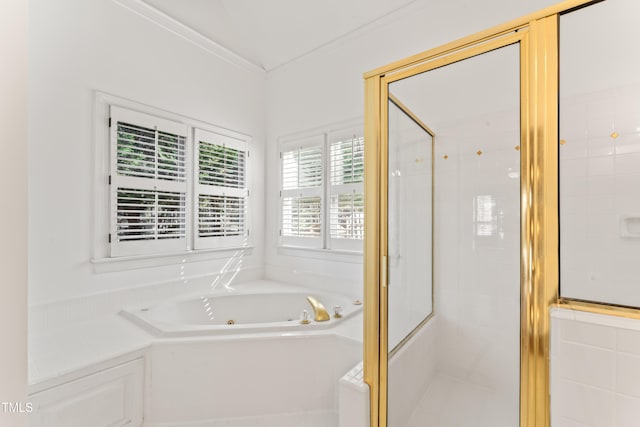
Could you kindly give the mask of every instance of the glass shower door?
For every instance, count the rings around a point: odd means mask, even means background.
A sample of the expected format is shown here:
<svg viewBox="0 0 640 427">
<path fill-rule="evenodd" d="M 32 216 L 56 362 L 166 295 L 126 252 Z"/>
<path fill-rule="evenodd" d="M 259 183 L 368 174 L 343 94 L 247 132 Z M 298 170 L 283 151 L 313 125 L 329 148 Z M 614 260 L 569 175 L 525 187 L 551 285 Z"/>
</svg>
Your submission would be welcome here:
<svg viewBox="0 0 640 427">
<path fill-rule="evenodd" d="M 519 425 L 520 373 L 520 74 L 520 44 L 516 43 L 389 83 L 387 172 L 388 344 L 388 427 L 446 427 L 463 426 L 486 427 L 513 427 Z"/>
<path fill-rule="evenodd" d="M 432 268 L 432 225 L 433 143 L 434 137 L 427 126 L 414 116 L 399 100 L 392 98 L 389 102 L 389 130 L 393 144 L 389 144 L 388 203 L 388 216 L 389 228 L 388 239 L 389 287 L 389 324 L 394 326 L 389 329 L 388 351 L 392 352 L 397 349 L 431 316 L 433 303 Z"/>
</svg>

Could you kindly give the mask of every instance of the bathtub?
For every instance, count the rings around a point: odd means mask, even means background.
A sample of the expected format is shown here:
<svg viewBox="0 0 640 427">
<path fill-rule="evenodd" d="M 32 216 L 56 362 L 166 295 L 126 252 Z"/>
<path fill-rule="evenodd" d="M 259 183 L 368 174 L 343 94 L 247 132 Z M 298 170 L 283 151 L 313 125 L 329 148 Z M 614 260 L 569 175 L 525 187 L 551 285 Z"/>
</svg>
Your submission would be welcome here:
<svg viewBox="0 0 640 427">
<path fill-rule="evenodd" d="M 324 292 L 265 281 L 241 285 L 216 292 L 199 294 L 172 300 L 148 306 L 122 310 L 122 315 L 157 336 L 170 337 L 293 331 L 319 330 L 331 328 L 360 311 L 362 307 L 362 299 L 339 294 Z M 330 314 L 330 321 L 315 322 L 313 308 L 307 300 L 307 296 L 312 296 L 320 302 Z M 305 324 L 301 322 L 305 309 L 310 323 Z M 335 317 L 335 307 L 339 307 L 341 317 Z"/>
</svg>

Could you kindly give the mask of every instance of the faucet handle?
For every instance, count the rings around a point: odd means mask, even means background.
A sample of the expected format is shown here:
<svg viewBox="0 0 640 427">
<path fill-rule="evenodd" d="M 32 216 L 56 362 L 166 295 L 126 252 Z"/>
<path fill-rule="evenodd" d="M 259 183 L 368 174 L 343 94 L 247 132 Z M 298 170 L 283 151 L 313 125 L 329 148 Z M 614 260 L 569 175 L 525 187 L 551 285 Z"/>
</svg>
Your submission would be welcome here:
<svg viewBox="0 0 640 427">
<path fill-rule="evenodd" d="M 337 305 L 333 307 L 334 314 L 334 318 L 342 318 L 342 307 Z"/>
<path fill-rule="evenodd" d="M 302 318 L 300 322 L 302 324 L 309 324 L 310 322 L 309 318 L 309 314 L 308 314 L 307 310 L 303 310 L 302 314 Z"/>
</svg>

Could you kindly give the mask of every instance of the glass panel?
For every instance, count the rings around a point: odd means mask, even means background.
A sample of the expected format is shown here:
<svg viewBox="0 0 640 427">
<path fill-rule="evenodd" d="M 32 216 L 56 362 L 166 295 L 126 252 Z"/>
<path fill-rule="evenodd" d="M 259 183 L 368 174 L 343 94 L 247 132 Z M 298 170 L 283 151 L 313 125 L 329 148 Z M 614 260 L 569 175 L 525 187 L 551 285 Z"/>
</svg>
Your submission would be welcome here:
<svg viewBox="0 0 640 427">
<path fill-rule="evenodd" d="M 432 313 L 432 154 L 433 138 L 406 113 L 389 101 L 388 204 L 389 313 L 389 327 L 388 350 L 391 351 L 423 321 Z"/>
<path fill-rule="evenodd" d="M 561 267 L 561 296 L 569 298 L 640 307 L 640 277 L 637 266 L 640 259 L 640 57 L 635 53 L 640 37 L 640 27 L 637 22 L 640 11 L 640 3 L 636 0 L 616 0 L 603 2 L 562 16 L 560 22 L 560 190 Z"/>
<path fill-rule="evenodd" d="M 388 423 L 390 427 L 438 426 L 511 427 L 519 425 L 520 307 L 520 45 L 512 45 L 390 84 L 390 93 L 435 133 L 434 176 L 434 236 L 433 257 L 434 287 L 433 316 L 389 358 Z M 389 106 L 389 251 L 391 264 L 389 286 L 389 337 L 392 344 L 408 331 L 400 320 L 415 304 L 430 312 L 430 304 L 409 299 L 400 302 L 398 286 L 425 287 L 424 278 L 416 275 L 403 260 L 407 255 L 424 264 L 415 267 L 426 271 L 431 253 L 423 242 L 432 217 L 424 214 L 425 207 L 415 208 L 431 184 L 426 174 L 412 180 L 410 170 L 423 167 L 424 152 L 417 154 L 402 146 L 420 134 L 394 106 Z M 401 247 L 411 243 L 394 266 L 393 254 L 396 247 Z M 405 132 L 397 131 L 404 124 Z"/>
</svg>

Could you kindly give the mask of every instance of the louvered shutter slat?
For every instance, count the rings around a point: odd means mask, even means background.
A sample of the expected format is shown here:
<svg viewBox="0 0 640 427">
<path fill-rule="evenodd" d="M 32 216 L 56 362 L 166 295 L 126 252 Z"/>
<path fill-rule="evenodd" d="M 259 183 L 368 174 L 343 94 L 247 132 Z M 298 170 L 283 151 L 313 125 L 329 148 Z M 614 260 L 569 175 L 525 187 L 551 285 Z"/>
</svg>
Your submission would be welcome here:
<svg viewBox="0 0 640 427">
<path fill-rule="evenodd" d="M 330 218 L 330 233 L 332 238 L 363 239 L 364 235 L 364 194 L 360 193 L 353 193 L 349 194 L 339 194 L 331 197 Z"/>
<path fill-rule="evenodd" d="M 207 242 L 217 239 L 223 238 L 227 241 L 237 241 L 248 234 L 247 227 L 247 202 L 246 189 L 246 162 L 247 154 L 244 142 L 209 132 L 196 130 L 198 176 L 198 195 L 196 244 L 202 247 L 211 247 L 212 243 Z"/>
<path fill-rule="evenodd" d="M 245 226 L 244 222 L 245 210 L 245 199 L 241 197 L 223 196 L 199 195 L 198 233 L 199 237 L 210 237 L 241 236 L 245 234 Z"/>
<path fill-rule="evenodd" d="M 282 236 L 320 237 L 321 227 L 321 197 L 283 197 L 282 214 Z"/>
<path fill-rule="evenodd" d="M 112 256 L 141 254 L 176 250 L 181 247 L 186 249 L 186 125 L 116 107 L 111 107 L 112 124 L 112 200 L 114 204 L 112 227 L 113 232 L 111 251 Z M 169 245 L 159 241 L 176 241 Z"/>
<path fill-rule="evenodd" d="M 364 139 L 361 137 L 352 137 L 354 138 L 333 142 L 331 145 L 331 181 L 332 185 L 337 185 L 363 182 L 364 162 Z"/>
<path fill-rule="evenodd" d="M 329 231 L 331 239 L 343 239 L 362 240 L 364 236 L 364 196 L 363 191 L 364 169 L 364 138 L 355 136 L 349 138 L 341 138 L 330 143 L 330 163 L 331 197 L 329 211 Z"/>
<path fill-rule="evenodd" d="M 203 141 L 199 141 L 199 166 L 200 170 L 199 177 L 199 183 L 205 185 L 211 185 L 232 188 L 245 188 L 245 152 L 227 147 L 213 144 Z"/>
<path fill-rule="evenodd" d="M 322 146 L 308 146 L 284 152 L 283 155 L 282 167 L 283 187 L 284 190 L 300 188 L 319 187 L 322 185 L 323 177 L 323 170 L 322 159 L 323 153 Z"/>
</svg>

